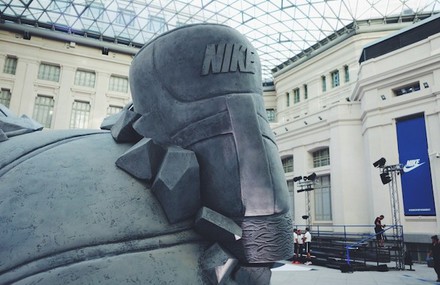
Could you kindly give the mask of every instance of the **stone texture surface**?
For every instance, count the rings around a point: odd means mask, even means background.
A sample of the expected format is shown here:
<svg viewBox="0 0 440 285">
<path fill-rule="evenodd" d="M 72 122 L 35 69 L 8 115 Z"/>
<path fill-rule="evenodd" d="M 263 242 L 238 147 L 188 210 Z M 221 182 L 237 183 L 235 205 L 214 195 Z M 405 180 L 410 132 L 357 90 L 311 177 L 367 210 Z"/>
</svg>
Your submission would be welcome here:
<svg viewBox="0 0 440 285">
<path fill-rule="evenodd" d="M 130 110 L 123 110 L 117 119 L 116 123 L 111 127 L 111 133 L 116 142 L 135 142 L 139 141 L 142 137 L 133 129 L 133 124 L 140 116 L 140 115 Z"/>
<path fill-rule="evenodd" d="M 234 242 L 242 237 L 242 229 L 232 220 L 227 217 L 216 212 L 204 206 L 198 213 L 195 219 L 195 229 L 209 239 L 212 240 L 224 242 Z"/>
<path fill-rule="evenodd" d="M 175 223 L 195 216 L 198 210 L 201 206 L 200 191 L 200 185 L 199 168 L 195 154 L 191 151 L 186 150 L 179 147 L 168 147 L 160 168 L 152 186 L 152 190 L 161 204 L 170 223 Z"/>
<path fill-rule="evenodd" d="M 197 259 L 208 245 L 192 229 L 192 219 L 174 224 L 169 223 L 160 204 L 145 184 L 115 166 L 116 159 L 130 148 L 133 144 L 115 142 L 109 132 L 99 131 L 70 130 L 37 132 L 11 138 L 0 144 L 0 284 L 9 284 L 15 280 L 19 284 L 34 284 L 37 280 L 42 284 L 96 284 L 100 281 L 106 284 L 129 284 L 129 280 L 139 280 L 143 285 L 156 280 L 171 284 L 183 284 L 177 281 L 185 280 L 187 284 L 203 284 Z M 183 264 L 179 259 L 186 259 L 189 264 Z"/>
<path fill-rule="evenodd" d="M 164 157 L 166 150 L 161 146 L 153 142 L 152 139 L 144 138 L 133 146 L 116 160 L 116 165 L 128 173 L 137 178 L 151 182 L 155 178 Z"/>
<path fill-rule="evenodd" d="M 230 275 L 238 263 L 238 260 L 232 255 L 226 251 L 217 243 L 216 243 L 205 251 L 200 260 L 202 267 L 204 276 L 206 277 L 207 283 L 214 284 L 225 284 L 229 279 Z"/>
<path fill-rule="evenodd" d="M 14 114 L 7 108 L 4 105 L 0 104 L 0 142 L 5 140 L 9 137 L 42 130 L 43 126 L 31 118 L 25 115 L 19 117 Z"/>
</svg>

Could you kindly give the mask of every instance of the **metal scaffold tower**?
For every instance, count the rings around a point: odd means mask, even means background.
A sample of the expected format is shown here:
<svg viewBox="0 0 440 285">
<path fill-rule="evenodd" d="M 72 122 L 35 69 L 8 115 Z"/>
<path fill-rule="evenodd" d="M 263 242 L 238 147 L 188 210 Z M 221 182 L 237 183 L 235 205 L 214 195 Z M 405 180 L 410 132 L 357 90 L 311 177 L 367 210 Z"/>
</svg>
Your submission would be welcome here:
<svg viewBox="0 0 440 285">
<path fill-rule="evenodd" d="M 402 164 L 385 165 L 386 161 L 384 157 L 373 163 L 373 166 L 381 169 L 380 177 L 383 184 L 388 184 L 389 190 L 392 221 L 393 238 L 394 244 L 393 248 L 396 252 L 395 257 L 396 265 L 396 269 L 402 270 L 405 269 L 404 258 L 404 253 L 403 246 L 404 248 L 403 228 L 401 224 L 400 213 L 399 191 L 398 190 L 397 178 L 402 172 Z"/>
</svg>

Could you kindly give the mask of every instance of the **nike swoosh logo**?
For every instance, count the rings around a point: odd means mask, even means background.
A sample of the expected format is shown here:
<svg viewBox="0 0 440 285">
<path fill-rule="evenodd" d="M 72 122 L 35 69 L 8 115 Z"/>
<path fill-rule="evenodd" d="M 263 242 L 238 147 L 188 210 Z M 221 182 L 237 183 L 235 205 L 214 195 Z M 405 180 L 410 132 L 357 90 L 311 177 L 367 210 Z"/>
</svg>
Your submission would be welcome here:
<svg viewBox="0 0 440 285">
<path fill-rule="evenodd" d="M 406 173 L 411 171 L 419 167 L 420 166 L 422 166 L 425 162 L 411 166 L 407 166 L 406 164 L 403 168 L 403 171 Z"/>
</svg>

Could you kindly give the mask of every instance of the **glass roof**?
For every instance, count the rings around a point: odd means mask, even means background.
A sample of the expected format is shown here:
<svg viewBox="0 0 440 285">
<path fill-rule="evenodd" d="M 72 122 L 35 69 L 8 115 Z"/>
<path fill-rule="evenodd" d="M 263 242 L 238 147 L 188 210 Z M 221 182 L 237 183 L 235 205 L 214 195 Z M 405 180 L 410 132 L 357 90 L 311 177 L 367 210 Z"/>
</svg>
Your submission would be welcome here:
<svg viewBox="0 0 440 285">
<path fill-rule="evenodd" d="M 260 0 L 225 0 L 221 1 L 209 0 L 183 1 L 155 0 L 0 0 L 1 22 L 12 22 L 76 34 L 130 46 L 141 46 L 157 35 L 185 24 L 208 22 L 225 24 L 238 30 L 247 37 L 258 51 L 262 64 L 263 80 L 271 80 L 273 68 L 298 54 L 349 24 L 358 20 L 382 18 L 386 21 L 388 17 L 404 17 L 408 15 L 433 14 L 440 10 L 440 0 L 278 0 L 274 1 Z"/>
</svg>

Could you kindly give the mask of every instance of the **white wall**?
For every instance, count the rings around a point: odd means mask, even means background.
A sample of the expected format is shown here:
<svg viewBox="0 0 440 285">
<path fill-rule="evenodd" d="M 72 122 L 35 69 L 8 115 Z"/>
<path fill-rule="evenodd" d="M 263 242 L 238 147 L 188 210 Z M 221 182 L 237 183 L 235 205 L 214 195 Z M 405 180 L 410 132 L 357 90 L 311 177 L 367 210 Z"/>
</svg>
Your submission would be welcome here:
<svg viewBox="0 0 440 285">
<path fill-rule="evenodd" d="M 68 42 L 56 41 L 34 36 L 29 40 L 23 39 L 21 35 L 5 31 L 0 31 L 0 65 L 2 69 L 0 73 L 0 87 L 10 89 L 12 94 L 10 108 L 16 115 L 25 114 L 32 117 L 35 97 L 39 94 L 53 96 L 55 101 L 52 125 L 52 129 L 64 129 L 69 128 L 71 110 L 74 100 L 88 101 L 91 105 L 89 128 L 98 128 L 106 114 L 108 105 L 124 106 L 131 100 L 130 93 L 112 92 L 108 90 L 109 79 L 111 75 L 115 75 L 128 77 L 128 70 L 133 56 L 111 52 L 107 55 L 102 54 L 101 49 L 82 46 L 78 44 L 72 45 Z M 60 65 L 61 69 L 60 82 L 55 82 L 37 79 L 39 65 L 43 62 Z M 96 75 L 96 82 L 94 88 L 73 85 L 75 73 L 78 68 L 95 71 Z M 18 57 L 16 75 L 2 73 L 5 59 L 8 55 Z"/>
<path fill-rule="evenodd" d="M 358 61 L 363 47 L 368 43 L 395 31 L 388 26 L 383 31 L 378 27 L 359 33 L 311 58 L 276 74 L 275 80 L 278 116 L 278 121 L 272 124 L 280 151 L 281 156 L 294 155 L 294 173 L 286 173 L 286 179 L 315 172 L 319 175 L 331 174 L 332 208 L 333 219 L 328 222 L 314 221 L 312 216 L 312 224 L 317 225 L 331 224 L 372 225 L 374 218 L 381 213 L 385 215 L 385 224 L 391 224 L 392 220 L 390 195 L 388 185 L 383 185 L 379 177 L 380 171 L 371 164 L 385 155 L 389 164 L 398 163 L 398 156 L 396 126 L 396 118 L 424 111 L 426 121 L 430 160 L 437 214 L 440 210 L 440 157 L 440 122 L 440 34 L 433 36 L 428 39 L 365 62 L 359 65 Z M 439 232 L 440 226 L 437 217 L 404 217 L 402 196 L 399 192 L 401 217 L 406 239 L 413 241 Z M 330 147 L 330 167 L 312 168 L 310 151 L 320 147 Z M 429 87 L 409 95 L 396 97 L 392 89 L 416 80 L 429 83 Z M 286 107 L 285 94 L 304 84 L 309 86 L 309 98 L 293 105 L 293 94 L 291 102 L 293 106 Z M 305 224 L 301 217 L 305 212 L 305 194 L 294 191 L 295 224 Z M 332 89 L 330 81 L 330 72 L 336 68 L 340 71 L 341 86 Z M 345 84 L 342 70 L 343 65 L 349 65 L 350 81 Z M 327 75 L 327 92 L 321 92 L 321 75 Z M 385 95 L 387 99 L 382 101 L 381 95 Z M 400 176 L 397 182 L 400 190 Z"/>
</svg>

